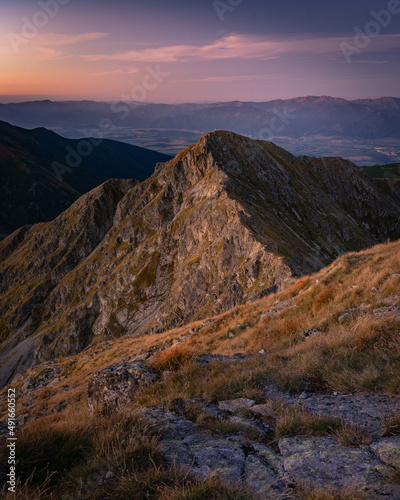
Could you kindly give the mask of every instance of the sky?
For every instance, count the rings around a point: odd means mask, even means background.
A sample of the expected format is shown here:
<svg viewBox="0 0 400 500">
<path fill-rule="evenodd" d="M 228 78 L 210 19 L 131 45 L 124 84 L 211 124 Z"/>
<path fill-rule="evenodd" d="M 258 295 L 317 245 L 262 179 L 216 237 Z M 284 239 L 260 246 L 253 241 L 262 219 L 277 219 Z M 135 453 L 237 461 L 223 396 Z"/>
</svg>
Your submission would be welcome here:
<svg viewBox="0 0 400 500">
<path fill-rule="evenodd" d="M 310 95 L 327 95 L 349 99 L 400 96 L 400 0 L 144 0 L 0 0 L 0 102 L 35 99 L 84 99 L 110 101 L 127 100 L 170 103 L 216 101 L 264 101 Z"/>
</svg>

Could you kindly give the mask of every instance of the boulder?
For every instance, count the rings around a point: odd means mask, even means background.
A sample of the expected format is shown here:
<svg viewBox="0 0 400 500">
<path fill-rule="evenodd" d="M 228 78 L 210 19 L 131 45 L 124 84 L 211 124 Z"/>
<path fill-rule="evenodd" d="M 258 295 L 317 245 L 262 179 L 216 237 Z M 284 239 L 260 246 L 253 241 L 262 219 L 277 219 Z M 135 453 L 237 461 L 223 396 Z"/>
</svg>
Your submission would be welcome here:
<svg viewBox="0 0 400 500">
<path fill-rule="evenodd" d="M 157 378 L 155 374 L 149 370 L 143 360 L 112 365 L 90 375 L 88 386 L 87 404 L 91 412 L 95 410 L 110 412 L 120 410 L 126 406 L 133 398 L 136 392 L 144 385 L 148 385 Z"/>
</svg>

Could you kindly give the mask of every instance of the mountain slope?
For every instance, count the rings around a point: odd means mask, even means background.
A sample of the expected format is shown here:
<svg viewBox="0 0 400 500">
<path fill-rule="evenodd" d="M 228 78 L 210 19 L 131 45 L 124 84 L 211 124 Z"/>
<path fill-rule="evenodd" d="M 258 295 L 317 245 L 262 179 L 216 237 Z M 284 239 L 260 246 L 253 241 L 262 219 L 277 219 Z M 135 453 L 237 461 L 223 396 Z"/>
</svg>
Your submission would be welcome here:
<svg viewBox="0 0 400 500">
<path fill-rule="evenodd" d="M 110 178 L 132 178 L 143 180 L 151 175 L 157 162 L 169 160 L 168 156 L 149 150 L 114 141 L 104 140 L 98 144 L 92 139 L 72 140 L 64 138 L 44 128 L 27 130 L 0 121 L 0 234 L 8 234 L 24 225 L 51 220 L 67 208 L 81 195 Z M 73 160 L 73 167 L 68 167 L 67 155 Z M 87 156 L 87 148 L 91 148 L 92 152 Z M 58 168 L 54 168 L 54 163 L 58 164 Z"/>
<path fill-rule="evenodd" d="M 20 231 L 5 240 L 0 247 L 1 307 L 2 362 L 8 360 L 2 374 L 10 373 L 10 365 L 28 365 L 34 361 L 77 352 L 93 341 L 128 334 L 154 333 L 223 311 L 277 290 L 297 276 L 319 269 L 344 252 L 361 249 L 375 243 L 400 236 L 400 205 L 356 166 L 338 158 L 329 159 L 297 158 L 271 143 L 253 140 L 227 132 L 214 132 L 205 136 L 165 165 L 159 165 L 152 177 L 133 187 L 125 181 L 110 181 L 82 198 L 53 222 Z"/>
</svg>

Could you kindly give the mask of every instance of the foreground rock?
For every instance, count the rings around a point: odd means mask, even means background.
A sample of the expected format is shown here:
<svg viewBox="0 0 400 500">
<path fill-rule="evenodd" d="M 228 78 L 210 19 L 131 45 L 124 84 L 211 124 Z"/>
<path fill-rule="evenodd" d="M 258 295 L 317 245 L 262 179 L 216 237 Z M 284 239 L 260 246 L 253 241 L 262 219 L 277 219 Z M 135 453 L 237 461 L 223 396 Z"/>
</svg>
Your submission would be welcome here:
<svg viewBox="0 0 400 500">
<path fill-rule="evenodd" d="M 134 361 L 113 365 L 92 374 L 89 380 L 87 402 L 89 409 L 92 411 L 96 410 L 106 412 L 112 412 L 124 408 L 132 399 L 141 386 L 147 385 L 156 379 L 156 375 L 149 370 L 143 361 Z"/>
<path fill-rule="evenodd" d="M 381 437 L 383 430 L 382 420 L 388 414 L 400 414 L 400 397 L 371 394 L 323 394 L 303 392 L 300 396 L 295 396 L 280 391 L 274 386 L 270 384 L 265 387 L 265 395 L 268 399 L 277 400 L 281 400 L 291 404 L 299 404 L 307 410 L 316 414 L 343 419 L 346 423 L 355 425 L 359 427 L 367 433 L 374 437 Z"/>
<path fill-rule="evenodd" d="M 214 473 L 224 482 L 231 484 L 241 484 L 251 489 L 254 493 L 263 494 L 283 493 L 285 487 L 279 476 L 282 471 L 280 458 L 272 449 L 260 444 L 253 447 L 250 444 L 246 446 L 234 439 L 224 438 L 207 435 L 198 430 L 192 422 L 173 413 L 160 406 L 145 408 L 141 413 L 147 420 L 161 430 L 161 445 L 164 456 L 169 464 L 177 466 L 199 478 L 206 478 L 209 474 Z"/>
<path fill-rule="evenodd" d="M 334 438 L 316 437 L 312 438 L 302 437 L 292 437 L 279 440 L 279 446 L 284 459 L 284 470 L 298 483 L 314 484 L 321 487 L 330 487 L 338 489 L 356 487 L 366 492 L 368 498 L 372 499 L 379 498 L 387 498 L 396 499 L 400 498 L 400 485 L 389 484 L 387 480 L 393 472 L 391 468 L 385 465 L 375 457 L 371 450 L 343 447 L 339 446 Z"/>
<path fill-rule="evenodd" d="M 308 437 L 300 436 L 281 438 L 278 443 L 280 454 L 264 443 L 272 440 L 266 426 L 261 424 L 260 418 L 264 419 L 263 413 L 268 413 L 267 418 L 272 417 L 266 405 L 254 405 L 252 400 L 242 399 L 221 402 L 215 406 L 200 397 L 186 402 L 187 408 L 193 405 L 202 407 L 203 418 L 195 421 L 202 422 L 201 427 L 184 417 L 184 404 L 177 401 L 170 412 L 160 405 L 141 410 L 140 414 L 160 431 L 161 450 L 167 462 L 203 479 L 214 472 L 220 480 L 232 485 L 241 484 L 258 497 L 265 499 L 281 498 L 296 498 L 296 489 L 305 487 L 310 491 L 314 489 L 341 491 L 351 488 L 363 493 L 368 500 L 398 500 L 400 496 L 400 486 L 390 482 L 392 474 L 400 468 L 400 437 L 376 439 L 370 446 L 350 447 L 340 446 L 334 437 Z M 234 423 L 230 432 L 226 426 L 224 435 L 213 435 L 214 426 L 204 426 L 204 421 Z M 254 417 L 232 417 L 231 413 L 247 407 Z M 258 433 L 246 434 L 246 429 L 257 429 Z"/>
<path fill-rule="evenodd" d="M 371 449 L 378 458 L 380 460 L 384 463 L 395 468 L 400 469 L 400 436 L 392 436 L 394 437 L 383 438 L 378 440 L 370 446 Z"/>
</svg>

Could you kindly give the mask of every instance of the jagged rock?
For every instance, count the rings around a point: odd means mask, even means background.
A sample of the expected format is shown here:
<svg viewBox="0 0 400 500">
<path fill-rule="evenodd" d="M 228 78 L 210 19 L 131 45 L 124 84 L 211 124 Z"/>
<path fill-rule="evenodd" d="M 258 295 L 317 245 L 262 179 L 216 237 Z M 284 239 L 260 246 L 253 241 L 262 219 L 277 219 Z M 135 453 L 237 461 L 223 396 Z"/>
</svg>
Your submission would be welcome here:
<svg viewBox="0 0 400 500">
<path fill-rule="evenodd" d="M 110 412 L 122 409 L 127 404 L 132 400 L 135 394 L 141 386 L 149 384 L 156 379 L 156 375 L 149 370 L 143 361 L 135 361 L 133 362 L 113 365 L 92 374 L 89 380 L 87 402 L 90 411 L 98 410 L 103 411 Z"/>
<path fill-rule="evenodd" d="M 45 366 L 40 368 L 39 371 L 34 372 L 31 376 L 26 379 L 22 387 L 22 391 L 24 392 L 52 385 L 52 383 L 57 383 L 53 381 L 60 380 L 58 376 L 60 373 L 60 368 L 56 368 L 50 367 L 45 365 Z"/>
<path fill-rule="evenodd" d="M 82 197 L 54 221 L 34 226 L 9 237 L 0 244 L 0 303 L 0 328 L 6 341 L 0 354 L 0 383 L 7 382 L 10 374 L 46 360 L 79 352 L 88 346 L 96 336 L 104 340 L 126 334 L 135 335 L 161 332 L 203 317 L 218 314 L 245 302 L 256 300 L 266 288 L 290 283 L 295 276 L 316 271 L 344 252 L 361 249 L 400 235 L 399 219 L 400 205 L 378 183 L 366 176 L 353 163 L 337 158 L 297 158 L 271 143 L 253 140 L 223 131 L 216 131 L 203 136 L 198 143 L 188 148 L 139 185 L 132 181 L 111 180 Z M 274 314 L 297 305 L 290 299 L 266 314 Z"/>
<path fill-rule="evenodd" d="M 373 310 L 373 314 L 378 318 L 392 318 L 396 320 L 400 321 L 400 307 L 394 306 L 390 306 L 388 307 L 383 307 L 376 309 Z"/>
<path fill-rule="evenodd" d="M 254 404 L 255 406 L 255 401 L 250 399 L 244 398 L 238 398 L 240 399 L 222 401 L 218 403 L 219 408 L 222 410 L 228 411 L 232 413 L 242 408 L 251 408 Z"/>
<path fill-rule="evenodd" d="M 194 362 L 202 366 L 206 366 L 210 363 L 215 362 L 229 362 L 244 361 L 250 358 L 242 353 L 236 353 L 232 356 L 228 356 L 216 354 L 205 353 L 201 355 L 194 358 Z"/>
<path fill-rule="evenodd" d="M 350 318 L 356 318 L 363 314 L 367 313 L 370 307 L 369 305 L 362 304 L 361 306 L 344 311 L 338 318 L 338 322 L 342 323 L 344 321 Z"/>
<path fill-rule="evenodd" d="M 386 464 L 400 470 L 400 436 L 392 436 L 394 437 L 383 438 L 376 441 L 370 445 L 370 448 L 379 459 Z"/>
<path fill-rule="evenodd" d="M 293 437 L 281 439 L 278 444 L 284 459 L 284 469 L 295 481 L 314 484 L 320 487 L 344 488 L 354 486 L 366 490 L 369 498 L 389 498 L 394 499 L 398 498 L 393 494 L 400 494 L 400 485 L 394 488 L 386 482 L 391 472 L 390 468 L 385 466 L 368 451 L 363 449 L 349 448 L 339 446 L 334 438 L 324 438 Z"/>
<path fill-rule="evenodd" d="M 309 329 L 304 331 L 299 335 L 307 339 L 313 337 L 314 337 L 322 333 L 322 332 L 317 329 Z"/>
<path fill-rule="evenodd" d="M 384 298 L 382 300 L 383 303 L 389 306 L 396 306 L 399 301 L 400 301 L 400 294 L 397 294 L 392 296 Z"/>
</svg>

